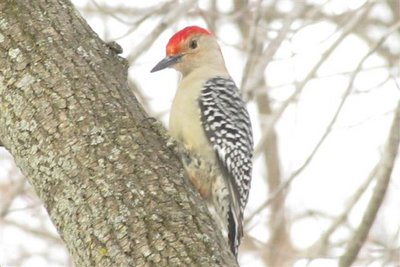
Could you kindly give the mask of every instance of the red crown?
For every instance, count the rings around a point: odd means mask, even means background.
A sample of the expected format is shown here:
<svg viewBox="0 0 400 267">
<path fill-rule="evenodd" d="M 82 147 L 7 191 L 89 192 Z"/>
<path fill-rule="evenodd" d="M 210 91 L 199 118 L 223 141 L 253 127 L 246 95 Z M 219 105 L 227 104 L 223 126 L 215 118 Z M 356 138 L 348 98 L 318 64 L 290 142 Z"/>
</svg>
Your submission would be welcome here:
<svg viewBox="0 0 400 267">
<path fill-rule="evenodd" d="M 175 55 L 180 52 L 180 44 L 190 36 L 197 34 L 211 35 L 211 33 L 207 30 L 203 28 L 196 26 L 188 26 L 174 34 L 170 39 L 167 45 L 166 49 L 166 53 L 168 56 Z"/>
</svg>

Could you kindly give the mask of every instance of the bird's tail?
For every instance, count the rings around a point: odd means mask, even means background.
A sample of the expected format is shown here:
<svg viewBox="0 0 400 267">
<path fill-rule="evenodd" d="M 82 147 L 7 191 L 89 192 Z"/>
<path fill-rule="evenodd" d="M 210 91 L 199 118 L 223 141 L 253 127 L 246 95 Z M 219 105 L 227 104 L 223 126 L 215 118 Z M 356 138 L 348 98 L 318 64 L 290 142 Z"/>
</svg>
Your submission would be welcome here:
<svg viewBox="0 0 400 267">
<path fill-rule="evenodd" d="M 240 244 L 241 237 L 243 236 L 242 220 L 243 216 L 240 210 L 232 199 L 232 196 L 230 195 L 229 188 L 226 186 L 224 178 L 222 176 L 218 176 L 213 184 L 212 188 L 213 194 L 213 201 L 214 207 L 217 213 L 220 220 L 219 220 L 224 229 L 227 233 L 228 239 L 228 243 L 233 254 L 237 257 L 238 253 L 238 248 Z"/>
<path fill-rule="evenodd" d="M 238 250 L 243 233 L 242 219 L 242 215 L 237 216 L 234 209 L 231 204 L 230 206 L 229 204 L 228 217 L 228 237 L 230 248 L 232 252 L 235 256 L 237 259 L 238 254 Z"/>
</svg>

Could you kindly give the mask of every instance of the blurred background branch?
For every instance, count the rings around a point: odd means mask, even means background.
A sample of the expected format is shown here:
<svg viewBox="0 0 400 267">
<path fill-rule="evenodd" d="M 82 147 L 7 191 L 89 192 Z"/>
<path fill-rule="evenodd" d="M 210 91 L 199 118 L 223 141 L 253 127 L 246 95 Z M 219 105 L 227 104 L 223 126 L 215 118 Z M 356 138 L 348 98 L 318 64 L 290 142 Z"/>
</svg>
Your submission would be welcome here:
<svg viewBox="0 0 400 267">
<path fill-rule="evenodd" d="M 385 197 L 395 163 L 400 142 L 400 100 L 393 117 L 393 122 L 391 128 L 380 163 L 379 164 L 377 172 L 377 181 L 372 195 L 359 227 L 355 231 L 347 246 L 346 251 L 339 261 L 339 267 L 347 267 L 352 265 L 366 239 L 379 210 L 379 209 L 382 204 Z"/>
</svg>

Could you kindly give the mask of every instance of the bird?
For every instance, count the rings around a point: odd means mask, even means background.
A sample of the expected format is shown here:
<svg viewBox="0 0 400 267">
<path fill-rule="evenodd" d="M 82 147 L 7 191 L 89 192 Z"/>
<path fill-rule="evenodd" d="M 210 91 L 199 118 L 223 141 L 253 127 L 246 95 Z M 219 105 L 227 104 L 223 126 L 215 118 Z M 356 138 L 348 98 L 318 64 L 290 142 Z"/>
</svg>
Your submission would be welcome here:
<svg viewBox="0 0 400 267">
<path fill-rule="evenodd" d="M 237 86 L 227 71 L 222 53 L 215 36 L 208 30 L 198 26 L 188 26 L 177 32 L 170 38 L 166 48 L 166 57 L 159 62 L 150 72 L 154 72 L 169 68 L 173 68 L 181 73 L 181 78 L 172 103 L 169 121 L 169 133 L 182 149 L 179 153 L 188 177 L 203 199 L 207 201 L 217 214 L 216 219 L 222 227 L 222 231 L 227 235 L 227 242 L 233 254 L 237 259 L 239 246 L 243 235 L 243 215 L 248 199 L 251 185 L 253 149 L 253 138 L 251 122 L 248 111 Z"/>
</svg>

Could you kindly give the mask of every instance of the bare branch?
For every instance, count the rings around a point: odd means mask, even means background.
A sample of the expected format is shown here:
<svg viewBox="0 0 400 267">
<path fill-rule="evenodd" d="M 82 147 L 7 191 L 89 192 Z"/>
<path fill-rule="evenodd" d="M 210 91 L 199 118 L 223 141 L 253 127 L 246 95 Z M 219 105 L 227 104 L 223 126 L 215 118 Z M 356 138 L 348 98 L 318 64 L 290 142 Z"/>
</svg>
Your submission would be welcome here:
<svg viewBox="0 0 400 267">
<path fill-rule="evenodd" d="M 245 37 L 246 43 L 245 42 L 246 53 L 248 57 L 246 64 L 243 71 L 243 77 L 241 83 L 241 87 L 243 92 L 247 91 L 246 84 L 249 77 L 250 79 L 250 72 L 253 71 L 255 64 L 255 59 L 259 57 L 262 52 L 262 48 L 261 50 L 259 46 L 261 41 L 256 40 L 261 38 L 257 38 L 259 30 L 258 26 L 260 21 L 262 8 L 261 7 L 261 1 L 257 1 L 255 4 L 255 9 L 253 13 L 252 11 L 252 16 L 249 28 L 248 29 L 249 34 Z M 264 79 L 259 79 L 260 83 Z M 277 39 L 276 37 L 273 42 Z"/>
<path fill-rule="evenodd" d="M 303 11 L 304 5 L 302 2 L 297 2 L 292 12 L 290 12 L 285 21 L 282 27 L 279 32 L 278 36 L 270 43 L 268 47 L 263 53 L 263 57 L 257 61 L 259 62 L 251 72 L 251 76 L 249 75 L 251 67 L 250 61 L 248 61 L 245 67 L 243 78 L 241 86 L 243 91 L 244 89 L 245 95 L 249 94 L 253 89 L 257 87 L 264 78 L 264 71 L 266 67 L 278 49 L 280 45 L 287 36 L 291 26 L 294 21 L 301 13 Z M 258 20 L 257 16 L 253 19 L 256 24 Z M 254 30 L 254 35 L 258 31 Z"/>
<path fill-rule="evenodd" d="M 169 27 L 172 23 L 182 16 L 182 14 L 188 11 L 197 1 L 193 0 L 187 0 L 181 4 L 177 7 L 173 9 L 166 15 L 164 17 L 152 31 L 150 35 L 148 36 L 139 44 L 136 47 L 128 57 L 127 59 L 129 63 L 133 62 L 148 48 L 149 48 L 165 29 Z"/>
<path fill-rule="evenodd" d="M 319 256 L 325 251 L 329 241 L 329 239 L 339 226 L 344 223 L 347 219 L 350 212 L 354 207 L 364 193 L 375 177 L 378 169 L 378 164 L 376 164 L 369 174 L 365 182 L 358 188 L 349 202 L 347 206 L 339 216 L 334 220 L 330 226 L 319 239 L 314 245 L 309 248 L 307 254 L 314 258 Z"/>
<path fill-rule="evenodd" d="M 2 203 L 0 206 L 0 218 L 2 218 L 6 216 L 9 210 L 9 208 L 16 197 L 23 191 L 26 180 L 24 179 L 18 179 L 15 184 L 11 186 L 11 187 L 5 196 L 1 198 Z"/>
<path fill-rule="evenodd" d="M 247 218 L 250 220 L 258 213 L 266 207 L 281 191 L 287 189 L 293 181 L 309 164 L 331 131 L 340 114 L 346 100 L 352 91 L 354 82 L 365 61 L 375 52 L 377 48 L 381 46 L 390 34 L 395 30 L 400 27 L 400 22 L 393 26 L 391 30 L 386 34 L 376 43 L 374 47 L 370 49 L 368 53 L 361 59 L 353 74 L 345 91 L 337 109 L 333 117 L 327 127 L 324 133 L 310 154 L 301 166 L 297 170 L 293 172 L 290 176 L 266 201 L 259 208 L 254 211 L 252 215 Z"/>
<path fill-rule="evenodd" d="M 269 136 L 271 130 L 275 124 L 289 105 L 293 102 L 302 91 L 311 78 L 315 76 L 316 72 L 329 57 L 337 47 L 343 41 L 345 37 L 351 33 L 354 28 L 358 26 L 361 21 L 365 18 L 374 3 L 369 1 L 360 12 L 351 20 L 345 26 L 342 33 L 334 43 L 330 46 L 328 50 L 324 52 L 321 58 L 309 73 L 305 79 L 301 83 L 296 86 L 296 89 L 292 95 L 282 104 L 278 110 L 274 112 L 269 121 L 262 130 L 262 135 L 258 144 L 255 149 L 255 153 L 256 155 L 260 153 L 263 146 Z"/>
<path fill-rule="evenodd" d="M 25 224 L 12 220 L 6 219 L 2 221 L 4 224 L 13 226 L 27 233 L 31 234 L 40 238 L 43 238 L 55 243 L 62 245 L 64 244 L 60 237 L 51 233 L 47 231 L 42 228 L 37 228 L 27 225 L 29 224 Z"/>
<path fill-rule="evenodd" d="M 340 259 L 339 266 L 344 267 L 350 266 L 356 258 L 361 247 L 364 242 L 373 223 L 380 206 L 383 200 L 390 178 L 391 173 L 395 160 L 400 140 L 399 132 L 400 126 L 400 101 L 397 107 L 389 136 L 383 156 L 380 163 L 377 179 L 377 183 L 365 214 L 364 215 L 362 222 L 352 238 L 344 255 Z M 357 69 L 361 69 L 362 65 L 369 56 L 384 43 L 389 36 L 400 28 L 400 20 L 390 28 L 387 32 L 375 45 L 364 58 L 360 62 Z M 350 83 L 353 84 L 354 80 L 353 78 Z"/>
<path fill-rule="evenodd" d="M 377 183 L 374 190 L 366 211 L 360 224 L 350 241 L 344 254 L 339 261 L 339 267 L 348 267 L 354 262 L 363 244 L 376 217 L 378 211 L 383 201 L 390 179 L 399 148 L 400 140 L 400 102 L 399 100 L 395 113 L 387 142 L 385 148 L 384 153 L 381 159 L 377 176 Z"/>
</svg>

